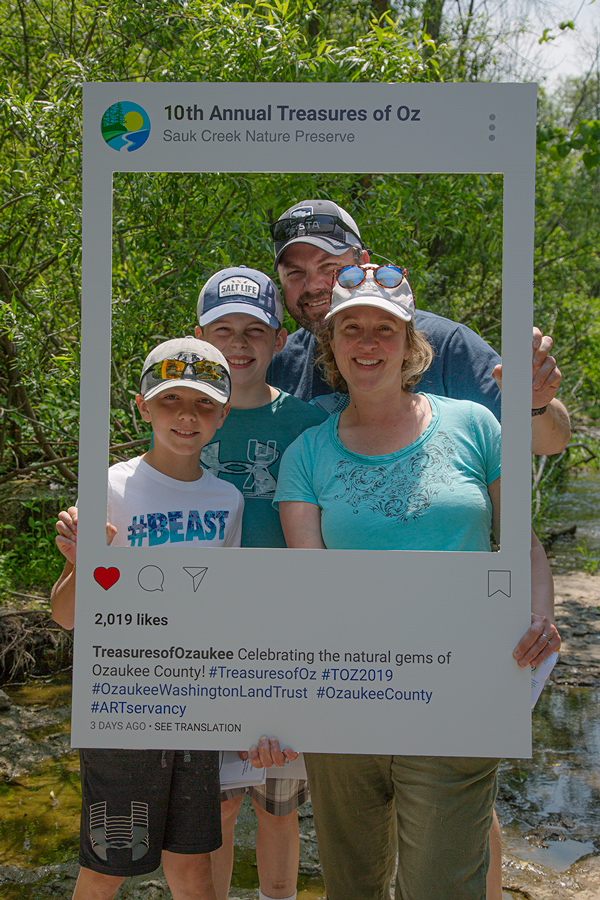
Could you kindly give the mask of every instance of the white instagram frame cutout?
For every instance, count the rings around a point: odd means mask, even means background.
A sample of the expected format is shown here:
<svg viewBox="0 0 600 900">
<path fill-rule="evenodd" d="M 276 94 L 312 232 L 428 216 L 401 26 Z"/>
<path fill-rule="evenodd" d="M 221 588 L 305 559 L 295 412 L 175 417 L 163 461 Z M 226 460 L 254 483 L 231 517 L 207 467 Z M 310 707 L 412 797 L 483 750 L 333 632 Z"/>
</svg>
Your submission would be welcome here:
<svg viewBox="0 0 600 900">
<path fill-rule="evenodd" d="M 530 412 L 536 86 L 511 84 L 105 84 L 84 86 L 83 287 L 79 515 L 72 746 L 237 749 L 249 747 L 262 734 L 278 735 L 283 745 L 306 751 L 526 757 L 530 754 L 530 669 L 519 669 L 510 653 L 530 621 Z M 112 178 L 114 172 L 243 172 L 503 173 L 504 179 L 503 260 L 503 328 L 502 547 L 498 554 L 472 552 L 241 550 L 107 548 L 105 535 L 110 397 L 112 238 Z M 144 108 L 152 125 L 149 138 L 138 150 L 118 152 L 104 141 L 99 125 L 106 109 L 127 100 Z M 236 123 L 209 119 L 213 108 L 270 111 L 272 120 Z M 335 123 L 311 122 L 297 110 L 343 109 L 366 111 Z M 139 571 L 150 564 L 162 570 L 163 590 L 143 590 Z M 247 128 L 290 133 L 287 142 L 258 143 L 248 139 Z M 119 580 L 106 590 L 93 577 L 99 567 L 118 569 Z M 168 626 L 136 625 L 137 613 L 168 617 Z M 306 131 L 344 134 L 342 142 L 305 140 Z M 196 132 L 196 141 L 166 141 L 165 129 Z M 274 671 L 261 680 L 248 676 L 247 669 Z M 230 140 L 204 139 L 213 133 L 231 133 Z M 207 569 L 194 580 L 187 568 Z"/>
</svg>

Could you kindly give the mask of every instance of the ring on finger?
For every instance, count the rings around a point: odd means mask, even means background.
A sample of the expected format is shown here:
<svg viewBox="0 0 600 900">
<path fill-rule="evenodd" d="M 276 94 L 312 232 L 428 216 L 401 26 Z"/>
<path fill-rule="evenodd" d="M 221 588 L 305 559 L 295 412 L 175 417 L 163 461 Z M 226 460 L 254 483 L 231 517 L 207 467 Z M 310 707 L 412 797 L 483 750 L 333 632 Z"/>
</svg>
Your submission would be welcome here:
<svg viewBox="0 0 600 900">
<path fill-rule="evenodd" d="M 547 634 L 543 633 L 540 636 L 540 638 L 544 638 L 546 639 L 546 643 L 550 643 L 550 638 Z"/>
</svg>

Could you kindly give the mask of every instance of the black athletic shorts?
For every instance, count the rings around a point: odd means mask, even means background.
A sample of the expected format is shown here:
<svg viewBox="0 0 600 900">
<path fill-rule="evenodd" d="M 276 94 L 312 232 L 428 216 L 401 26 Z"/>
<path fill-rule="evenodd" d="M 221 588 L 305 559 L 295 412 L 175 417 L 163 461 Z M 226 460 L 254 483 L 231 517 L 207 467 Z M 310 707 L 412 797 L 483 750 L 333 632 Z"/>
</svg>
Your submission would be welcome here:
<svg viewBox="0 0 600 900">
<path fill-rule="evenodd" d="M 209 853 L 221 846 L 220 796 L 218 751 L 186 751 L 82 749 L 80 753 L 82 797 L 79 862 L 82 866 L 111 876 L 131 876 L 152 872 L 160 865 L 162 850 L 185 854 Z"/>
</svg>

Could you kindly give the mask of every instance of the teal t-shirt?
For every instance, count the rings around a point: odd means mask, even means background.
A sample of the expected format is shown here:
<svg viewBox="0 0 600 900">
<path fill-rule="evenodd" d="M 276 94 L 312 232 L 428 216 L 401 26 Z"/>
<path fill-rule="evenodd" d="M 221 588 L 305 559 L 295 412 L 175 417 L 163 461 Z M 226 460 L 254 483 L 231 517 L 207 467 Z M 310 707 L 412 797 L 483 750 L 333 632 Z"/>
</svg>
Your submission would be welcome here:
<svg viewBox="0 0 600 900">
<path fill-rule="evenodd" d="M 278 512 L 272 505 L 278 478 L 280 462 L 284 451 L 306 428 L 322 423 L 327 419 L 327 414 L 282 391 L 276 399 L 267 405 L 253 409 L 232 409 L 211 443 L 202 448 L 201 464 L 213 474 L 232 483 L 244 495 L 245 505 L 242 526 L 242 547 L 276 548 L 286 546 Z"/>
<path fill-rule="evenodd" d="M 396 453 L 374 456 L 356 454 L 344 447 L 338 436 L 339 412 L 321 425 L 304 432 L 286 451 L 280 470 L 275 501 L 302 501 L 318 505 L 321 509 L 321 532 L 326 547 L 333 549 L 368 549 L 490 551 L 491 503 L 487 488 L 500 474 L 500 426 L 492 413 L 480 404 L 425 394 L 431 406 L 432 418 L 427 428 L 417 440 Z"/>
</svg>

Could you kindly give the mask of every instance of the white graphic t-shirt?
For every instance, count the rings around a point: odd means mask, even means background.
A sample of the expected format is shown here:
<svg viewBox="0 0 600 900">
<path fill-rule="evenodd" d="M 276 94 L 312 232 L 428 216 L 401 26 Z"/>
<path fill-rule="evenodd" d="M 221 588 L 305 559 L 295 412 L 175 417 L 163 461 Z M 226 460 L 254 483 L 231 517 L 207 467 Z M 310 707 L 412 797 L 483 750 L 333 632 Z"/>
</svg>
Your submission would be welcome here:
<svg viewBox="0 0 600 900">
<path fill-rule="evenodd" d="M 197 481 L 178 481 L 155 470 L 141 458 L 137 458 L 114 465 L 109 470 L 108 499 L 108 521 L 118 528 L 112 546 L 139 547 L 180 544 L 187 547 L 239 547 L 241 543 L 241 529 L 244 501 L 239 491 L 230 483 L 220 480 L 205 470 Z"/>
</svg>

